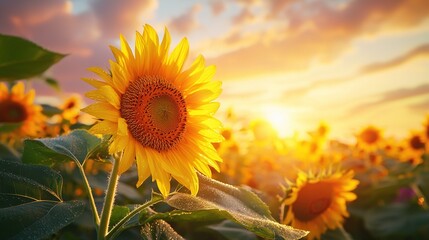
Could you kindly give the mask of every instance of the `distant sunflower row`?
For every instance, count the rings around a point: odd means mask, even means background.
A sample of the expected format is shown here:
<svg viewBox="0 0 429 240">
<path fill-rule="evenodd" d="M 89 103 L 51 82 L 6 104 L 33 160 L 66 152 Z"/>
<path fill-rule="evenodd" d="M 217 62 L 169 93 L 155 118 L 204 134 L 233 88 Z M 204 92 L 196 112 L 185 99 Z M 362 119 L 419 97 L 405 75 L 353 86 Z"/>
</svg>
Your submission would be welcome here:
<svg viewBox="0 0 429 240">
<path fill-rule="evenodd" d="M 226 126 L 222 133 L 226 141 L 214 145 L 224 160 L 221 164 L 221 172 L 214 177 L 229 183 L 238 185 L 243 184 L 251 187 L 262 194 L 279 221 L 297 228 L 311 231 L 307 239 L 320 239 L 327 230 L 340 229 L 342 231 L 345 220 L 350 215 L 347 209 L 348 203 L 354 201 L 358 198 L 361 191 L 367 191 L 386 179 L 396 177 L 388 170 L 401 169 L 405 172 L 422 164 L 429 151 L 429 115 L 420 130 L 411 132 L 409 136 L 403 139 L 386 138 L 382 130 L 374 126 L 367 126 L 355 134 L 355 143 L 345 143 L 329 138 L 330 126 L 325 122 L 321 122 L 317 128 L 307 133 L 306 137 L 280 138 L 271 123 L 263 119 L 252 120 L 248 125 L 239 122 L 231 113 L 225 118 Z M 425 198 L 418 198 L 420 202 L 424 202 Z"/>
<path fill-rule="evenodd" d="M 10 87 L 4 83 L 0 83 L 0 125 L 2 128 L 0 142 L 12 146 L 19 145 L 21 139 L 28 137 L 54 137 L 69 131 L 71 126 L 79 122 L 81 103 L 81 99 L 79 95 L 73 95 L 57 106 L 40 105 L 35 103 L 35 90 L 31 89 L 26 92 L 24 82 L 18 82 Z"/>
</svg>

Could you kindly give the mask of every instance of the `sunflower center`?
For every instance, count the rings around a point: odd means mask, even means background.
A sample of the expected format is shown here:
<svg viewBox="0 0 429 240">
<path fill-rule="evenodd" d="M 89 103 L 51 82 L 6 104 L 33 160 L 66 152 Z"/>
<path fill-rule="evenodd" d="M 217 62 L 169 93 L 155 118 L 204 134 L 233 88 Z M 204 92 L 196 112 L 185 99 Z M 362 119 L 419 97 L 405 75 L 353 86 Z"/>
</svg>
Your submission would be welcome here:
<svg viewBox="0 0 429 240">
<path fill-rule="evenodd" d="M 379 135 L 377 131 L 370 129 L 366 129 L 361 135 L 362 140 L 367 143 L 370 144 L 376 143 L 379 138 Z"/>
<path fill-rule="evenodd" d="M 5 99 L 7 100 L 0 102 L 0 122 L 7 123 L 15 123 L 24 121 L 27 117 L 28 115 L 26 110 L 24 106 L 21 104 L 17 102 L 13 101 L 9 99 Z"/>
<path fill-rule="evenodd" d="M 331 205 L 332 199 L 333 189 L 331 184 L 322 182 L 316 183 L 308 183 L 299 190 L 297 199 L 292 206 L 292 210 L 296 218 L 301 221 L 309 221 L 317 217 L 323 213 Z"/>
<path fill-rule="evenodd" d="M 422 140 L 420 136 L 414 136 L 410 139 L 409 143 L 411 147 L 412 148 L 416 150 L 422 149 L 425 148 L 425 144 Z"/>
<path fill-rule="evenodd" d="M 121 99 L 121 106 L 120 111 L 121 115 L 127 122 L 129 131 L 136 140 L 140 142 L 143 146 L 152 148 L 160 152 L 168 150 L 175 146 L 181 139 L 186 127 L 187 113 L 186 104 L 180 91 L 164 79 L 157 76 L 143 76 L 132 82 L 126 90 Z"/>
</svg>

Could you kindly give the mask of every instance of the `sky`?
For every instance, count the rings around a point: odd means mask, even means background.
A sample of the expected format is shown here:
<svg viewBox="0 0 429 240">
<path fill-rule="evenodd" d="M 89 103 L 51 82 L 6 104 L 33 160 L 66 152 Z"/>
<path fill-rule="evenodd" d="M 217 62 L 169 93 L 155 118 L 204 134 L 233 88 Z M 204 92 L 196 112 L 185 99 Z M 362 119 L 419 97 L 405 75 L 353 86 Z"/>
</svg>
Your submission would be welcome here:
<svg viewBox="0 0 429 240">
<path fill-rule="evenodd" d="M 34 83 L 38 96 L 62 96 L 73 93 L 84 93 L 92 88 L 80 79 L 94 76 L 85 69 L 92 66 L 108 67 L 108 60 L 113 58 L 108 45 L 118 46 L 120 33 L 133 45 L 136 31 L 142 31 L 144 23 L 151 24 L 162 36 L 165 26 L 170 30 L 174 46 L 184 37 L 188 38 L 190 45 L 188 64 L 200 54 L 205 57 L 207 65 L 216 65 L 217 71 L 215 78 L 223 82 L 223 92 L 219 99 L 221 104 L 220 115 L 232 108 L 236 115 L 246 121 L 253 118 L 266 117 L 277 127 L 281 135 L 288 136 L 296 131 L 303 132 L 315 128 L 322 119 L 331 126 L 333 136 L 340 138 L 351 136 L 365 126 L 374 125 L 384 129 L 385 135 L 406 136 L 411 130 L 420 128 L 425 116 L 429 113 L 429 11 L 427 0 L 209 0 L 198 1 L 194 0 L 42 0 L 37 1 L 15 0 L 0 0 L 0 33 L 24 37 L 50 50 L 69 55 L 45 73 L 59 82 L 63 92 L 59 93 L 39 81 Z"/>
</svg>

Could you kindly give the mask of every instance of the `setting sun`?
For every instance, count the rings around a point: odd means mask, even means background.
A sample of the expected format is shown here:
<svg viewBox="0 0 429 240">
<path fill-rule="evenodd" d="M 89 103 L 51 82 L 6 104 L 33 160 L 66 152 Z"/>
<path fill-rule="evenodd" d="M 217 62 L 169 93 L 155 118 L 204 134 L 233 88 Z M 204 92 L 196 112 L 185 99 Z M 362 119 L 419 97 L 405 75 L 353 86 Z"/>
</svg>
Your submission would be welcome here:
<svg viewBox="0 0 429 240">
<path fill-rule="evenodd" d="M 280 137 L 285 137 L 290 136 L 292 135 L 294 131 L 290 112 L 288 109 L 280 106 L 267 106 L 269 107 L 265 107 L 262 111 L 263 117 L 271 123 L 273 127 L 277 132 Z"/>
</svg>

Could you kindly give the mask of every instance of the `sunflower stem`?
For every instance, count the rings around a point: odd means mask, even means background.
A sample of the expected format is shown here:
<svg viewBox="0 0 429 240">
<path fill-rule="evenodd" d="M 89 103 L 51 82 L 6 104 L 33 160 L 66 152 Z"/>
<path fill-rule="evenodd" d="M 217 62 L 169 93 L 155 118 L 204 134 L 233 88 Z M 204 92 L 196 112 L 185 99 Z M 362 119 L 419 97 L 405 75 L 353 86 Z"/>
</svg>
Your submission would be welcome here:
<svg viewBox="0 0 429 240">
<path fill-rule="evenodd" d="M 138 214 L 143 210 L 159 202 L 163 201 L 163 198 L 157 197 L 152 197 L 152 199 L 145 203 L 139 206 L 133 210 L 126 216 L 117 223 L 111 230 L 106 237 L 106 239 L 110 239 L 115 237 L 122 231 L 120 231 L 124 224 L 128 222 L 131 218 Z"/>
<path fill-rule="evenodd" d="M 82 165 L 81 166 L 80 162 L 76 161 L 76 164 L 82 177 L 84 182 L 84 186 L 86 191 L 87 192 L 90 203 L 90 206 L 93 213 L 94 222 L 96 226 L 97 230 L 100 224 L 100 220 L 95 203 L 95 201 L 92 192 L 91 187 L 88 181 Z"/>
<path fill-rule="evenodd" d="M 339 229 L 344 238 L 342 239 L 349 240 L 353 240 L 353 239 L 347 231 L 345 231 L 345 230 L 342 225 L 341 227 L 340 225 Z"/>
<path fill-rule="evenodd" d="M 111 215 L 115 198 L 116 189 L 119 178 L 118 172 L 119 168 L 119 163 L 121 160 L 123 155 L 122 151 L 120 158 L 115 160 L 113 164 L 113 168 L 110 177 L 107 190 L 104 201 L 102 213 L 101 212 L 100 227 L 98 233 L 98 240 L 102 240 L 106 239 L 107 234 Z"/>
</svg>

